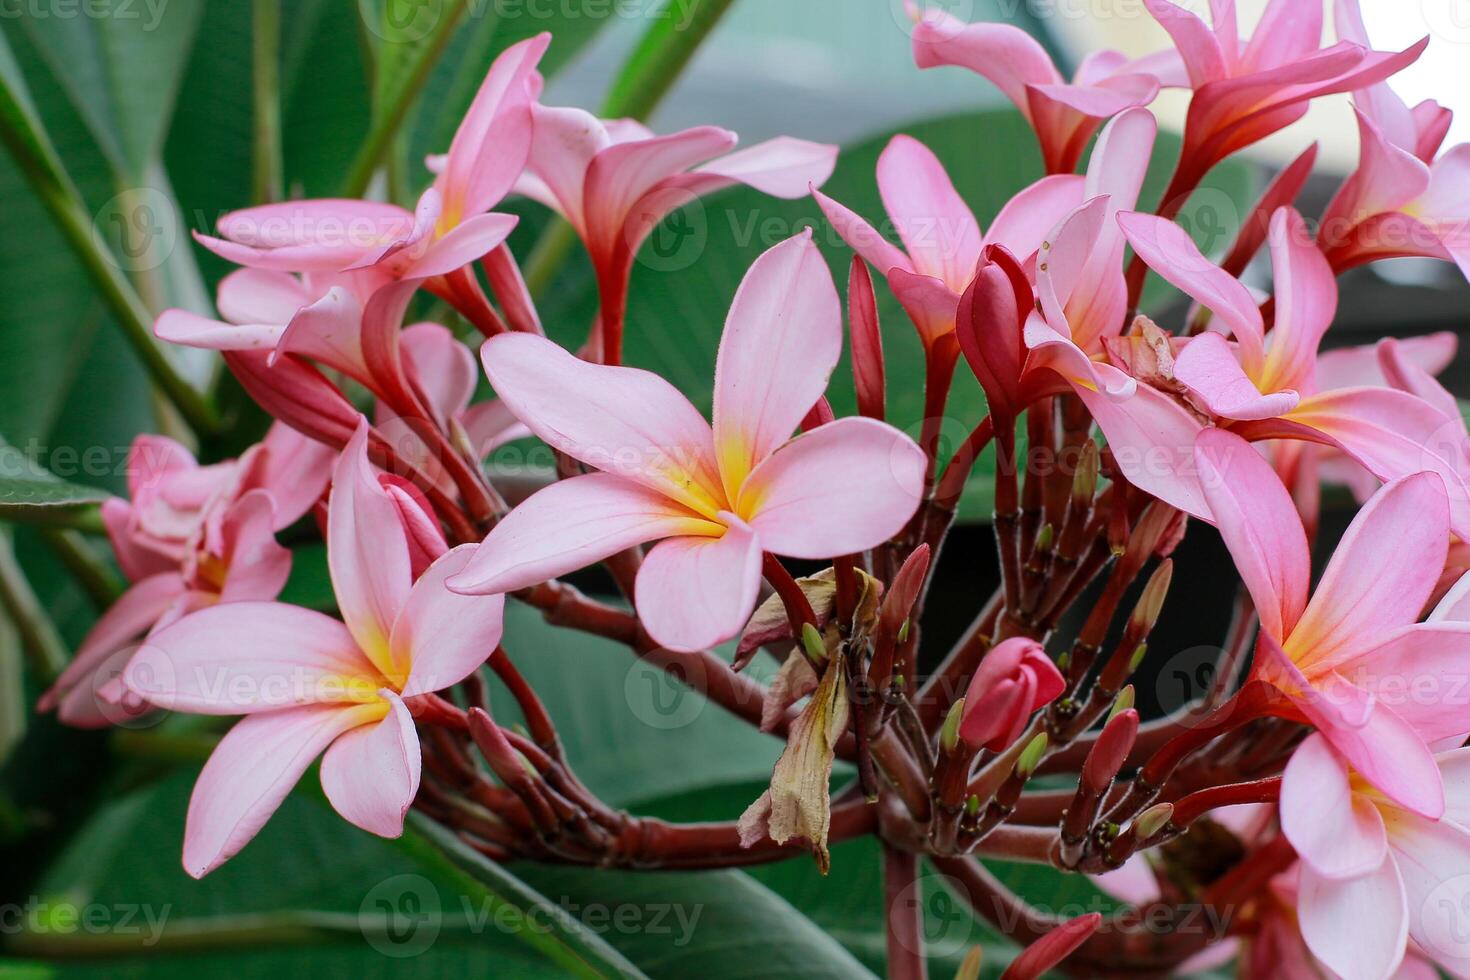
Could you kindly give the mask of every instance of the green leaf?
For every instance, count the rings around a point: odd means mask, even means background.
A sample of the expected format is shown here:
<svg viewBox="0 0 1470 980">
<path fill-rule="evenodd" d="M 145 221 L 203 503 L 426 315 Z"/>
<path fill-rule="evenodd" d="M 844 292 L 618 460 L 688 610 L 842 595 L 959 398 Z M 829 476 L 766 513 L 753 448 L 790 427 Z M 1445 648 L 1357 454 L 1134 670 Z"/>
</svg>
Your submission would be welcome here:
<svg viewBox="0 0 1470 980">
<path fill-rule="evenodd" d="M 813 200 L 781 201 L 741 187 L 704 199 L 670 216 L 642 248 L 633 272 L 627 322 L 626 360 L 664 374 L 702 408 L 709 408 L 715 355 L 728 306 L 745 271 L 760 253 L 805 228 L 811 228 L 840 288 L 844 288 L 852 252 L 828 224 Z M 1034 136 L 1023 118 L 1010 109 L 918 122 L 902 130 L 927 144 L 947 166 L 954 184 L 985 226 L 1008 199 L 1043 174 Z M 913 326 L 881 282 L 877 288 L 888 376 L 888 420 L 916 437 L 923 414 L 923 354 Z M 584 259 L 568 263 L 542 302 L 543 319 L 557 340 L 575 349 L 584 339 L 597 307 L 595 287 Z M 885 214 L 874 177 L 877 158 L 893 134 L 885 134 L 846 149 L 823 191 L 882 228 Z M 985 414 L 983 394 L 962 361 L 942 429 L 944 455 L 951 452 Z M 1252 169 L 1245 163 L 1228 163 L 1212 173 L 1196 200 L 1207 203 L 1221 222 L 1228 219 L 1227 207 L 1242 215 L 1254 185 Z M 992 508 L 993 452 L 987 452 L 978 464 L 961 503 L 961 520 L 987 520 Z M 1161 193 L 1178 150 L 1177 137 L 1162 134 L 1141 199 L 1149 203 Z M 839 416 L 857 410 L 846 359 L 833 377 L 828 396 Z M 1195 221 L 1192 228 L 1202 236 L 1218 233 L 1219 222 Z M 1206 242 L 1218 250 L 1225 242 Z"/>
<path fill-rule="evenodd" d="M 24 16 L 18 20 L 39 49 L 121 180 L 139 183 L 160 151 L 204 4 L 198 1 L 181 3 L 108 4 L 105 17 L 84 10 L 75 16 L 43 15 Z"/>
<path fill-rule="evenodd" d="M 646 119 L 668 90 L 708 34 L 732 5 L 732 0 L 664 0 L 650 15 L 650 23 L 639 43 L 612 84 L 600 114 L 611 118 L 626 117 Z"/>
<path fill-rule="evenodd" d="M 0 518 L 25 522 L 74 523 L 108 496 L 95 488 L 81 486 L 64 481 L 46 470 L 19 449 L 10 445 L 0 438 Z"/>
</svg>

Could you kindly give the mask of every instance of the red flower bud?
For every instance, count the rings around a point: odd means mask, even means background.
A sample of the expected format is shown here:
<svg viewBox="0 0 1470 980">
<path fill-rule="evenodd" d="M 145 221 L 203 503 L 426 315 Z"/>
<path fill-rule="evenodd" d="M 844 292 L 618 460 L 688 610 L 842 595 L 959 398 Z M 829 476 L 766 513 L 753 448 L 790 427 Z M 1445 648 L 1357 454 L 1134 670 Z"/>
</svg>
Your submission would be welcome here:
<svg viewBox="0 0 1470 980">
<path fill-rule="evenodd" d="M 862 257 L 854 255 L 848 282 L 848 309 L 851 340 L 852 368 L 859 414 L 879 420 L 885 419 L 885 377 L 884 356 L 875 293 L 868 267 Z"/>
<path fill-rule="evenodd" d="M 970 746 L 982 746 L 993 751 L 1001 751 L 1016 741 L 1025 729 L 1033 712 L 1060 696 L 1065 688 L 1065 681 L 1040 644 L 1028 638 L 1016 637 L 1003 642 L 987 653 L 971 680 L 965 696 L 966 710 L 960 726 L 960 735 Z"/>
<path fill-rule="evenodd" d="M 1135 743 L 1139 725 L 1139 714 L 1131 708 L 1115 714 L 1104 727 L 1089 753 L 1083 768 L 1082 782 L 1092 793 L 1100 795 L 1106 791 L 1122 768 Z"/>
<path fill-rule="evenodd" d="M 993 415 L 1014 419 L 1021 407 L 1020 383 L 1026 352 L 1022 334 L 1025 321 L 1034 306 L 1032 287 L 1012 254 L 1001 246 L 991 245 L 984 249 L 973 280 L 961 297 L 956 316 L 956 332 L 962 351 L 985 392 Z"/>
<path fill-rule="evenodd" d="M 1002 975 L 1000 980 L 1036 980 L 1071 954 L 1097 930 L 1102 921 L 1102 914 L 1094 912 L 1069 920 L 1035 941 L 1014 960 Z"/>
</svg>

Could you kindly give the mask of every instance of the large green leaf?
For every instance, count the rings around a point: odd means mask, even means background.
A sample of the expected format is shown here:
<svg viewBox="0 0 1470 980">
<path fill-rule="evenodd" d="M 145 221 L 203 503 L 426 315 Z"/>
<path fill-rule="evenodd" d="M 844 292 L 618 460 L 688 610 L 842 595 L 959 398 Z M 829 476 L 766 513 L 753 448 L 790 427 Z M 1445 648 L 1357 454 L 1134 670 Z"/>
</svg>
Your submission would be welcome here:
<svg viewBox="0 0 1470 980">
<path fill-rule="evenodd" d="M 643 247 L 632 275 L 625 354 L 629 362 L 662 373 L 702 407 L 709 407 L 715 355 L 728 306 L 745 271 L 761 252 L 804 228 L 811 228 L 840 286 L 845 283 L 852 252 L 827 223 L 813 200 L 780 201 L 743 188 L 704 199 L 671 216 Z M 1035 138 L 1023 118 L 1009 109 L 916 123 L 902 130 L 927 144 L 946 165 L 956 187 L 985 225 L 1010 197 L 1042 174 Z M 888 379 L 888 419 L 916 436 L 923 413 L 923 353 L 911 323 L 884 285 L 878 288 Z M 1219 229 L 1229 227 L 1231 213 L 1241 215 L 1255 183 L 1248 164 L 1231 162 L 1213 172 L 1185 215 L 1199 215 L 1191 226 L 1210 249 L 1223 248 Z M 555 338 L 573 346 L 582 341 L 596 311 L 596 295 L 589 269 L 579 253 L 543 301 L 542 316 Z M 877 158 L 893 134 L 885 134 L 845 150 L 824 191 L 882 228 L 884 212 L 874 177 Z M 951 450 L 985 414 L 983 394 L 962 364 L 942 429 Z M 962 517 L 975 520 L 989 516 L 993 468 L 988 454 L 982 458 L 962 503 Z M 1178 151 L 1178 138 L 1162 134 L 1141 199 L 1151 203 L 1161 192 Z M 828 395 L 838 415 L 855 413 L 855 399 L 845 361 L 835 376 Z"/>
<path fill-rule="evenodd" d="M 68 482 L 47 471 L 21 450 L 10 445 L 0 438 L 0 519 L 42 522 L 66 523 L 76 520 L 82 511 L 89 510 L 107 496 L 102 491 Z"/>
</svg>

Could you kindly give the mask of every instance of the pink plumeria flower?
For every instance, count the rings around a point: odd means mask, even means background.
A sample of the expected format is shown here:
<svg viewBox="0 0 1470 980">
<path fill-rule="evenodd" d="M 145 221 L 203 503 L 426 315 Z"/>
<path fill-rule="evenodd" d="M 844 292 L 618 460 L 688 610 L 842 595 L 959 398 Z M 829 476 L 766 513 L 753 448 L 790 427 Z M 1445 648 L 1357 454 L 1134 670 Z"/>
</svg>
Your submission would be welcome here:
<svg viewBox="0 0 1470 980">
<path fill-rule="evenodd" d="M 959 727 L 960 737 L 971 746 L 983 747 L 993 752 L 1003 751 L 1019 738 L 1035 712 L 1061 695 L 1067 686 L 1061 673 L 1039 643 L 1026 637 L 1014 637 L 1003 641 L 985 655 L 967 687 L 964 712 Z"/>
<path fill-rule="evenodd" d="M 1301 933 L 1312 953 L 1344 980 L 1381 980 L 1400 975 L 1410 939 L 1422 954 L 1460 977 L 1470 976 L 1470 946 L 1465 937 L 1470 896 L 1470 749 L 1455 749 L 1433 757 L 1446 791 L 1446 808 L 1437 820 L 1397 805 L 1351 767 L 1324 736 L 1314 733 L 1295 751 L 1285 770 L 1280 806 L 1283 831 L 1301 858 L 1296 907 Z"/>
<path fill-rule="evenodd" d="M 1448 507 L 1441 480 L 1424 472 L 1391 482 L 1360 511 L 1343 537 L 1314 592 L 1310 588 L 1311 561 L 1306 536 L 1292 500 L 1266 460 L 1244 440 L 1221 429 L 1201 432 L 1195 450 L 1200 482 L 1216 524 L 1255 605 L 1262 626 L 1251 678 L 1272 687 L 1287 704 L 1271 709 L 1312 723 L 1366 779 L 1402 806 L 1433 819 L 1444 810 L 1443 790 L 1426 742 L 1470 732 L 1470 691 L 1452 682 L 1470 657 L 1470 624 L 1418 622 L 1444 566 L 1449 537 Z M 1435 682 L 1426 692 L 1421 677 Z"/>
<path fill-rule="evenodd" d="M 516 591 L 645 543 L 665 538 L 643 559 L 633 600 L 652 640 L 676 652 L 706 649 L 738 634 L 754 610 L 765 552 L 812 559 L 860 552 L 887 540 L 909 521 L 921 496 L 926 457 L 911 439 L 886 424 L 865 418 L 846 418 L 823 424 L 791 441 L 791 434 L 821 396 L 841 353 L 841 306 L 831 276 L 808 232 L 773 247 L 752 264 L 732 303 L 718 355 L 712 427 L 674 386 L 647 371 L 585 363 L 545 339 L 525 334 L 506 334 L 486 341 L 481 356 L 491 384 L 513 413 L 551 447 L 598 470 L 558 482 L 535 493 L 494 527 L 452 588 L 472 595 Z"/>
<path fill-rule="evenodd" d="M 128 666 L 123 679 L 133 694 L 159 707 L 191 713 L 246 716 L 219 743 L 200 775 L 189 806 L 183 852 L 184 870 L 198 878 L 221 864 L 251 841 L 314 759 L 321 755 L 321 785 L 333 807 L 349 822 L 380 836 L 397 836 L 419 785 L 420 750 L 407 699 L 445 689 L 472 673 L 498 645 L 502 631 L 503 598 L 466 599 L 445 589 L 445 579 L 462 571 L 473 550 L 465 545 L 443 554 L 413 582 L 410 549 L 397 504 L 368 463 L 364 421 L 335 466 L 328 518 L 328 564 L 343 622 L 311 610 L 274 602 L 243 602 L 218 605 L 189 615 L 149 638 Z"/>
<path fill-rule="evenodd" d="M 265 440 L 236 459 L 201 467 L 184 447 L 162 436 L 146 435 L 136 438 L 128 457 L 129 501 L 114 497 L 103 503 L 103 517 L 117 561 L 131 585 L 94 624 L 55 684 L 39 699 L 38 710 L 56 709 L 61 721 L 80 728 L 104 727 L 131 718 L 139 709 L 120 702 L 114 682 L 142 638 L 196 609 L 223 602 L 273 599 L 284 585 L 291 566 L 291 554 L 276 542 L 274 533 L 299 519 L 324 492 L 331 462 L 330 450 L 279 424 L 272 427 Z"/>
<path fill-rule="evenodd" d="M 1410 109 L 1388 85 L 1382 82 L 1354 92 L 1360 139 L 1360 162 L 1323 214 L 1318 237 L 1334 269 L 1338 272 L 1375 259 L 1412 255 L 1451 260 L 1470 276 L 1470 196 L 1463 191 L 1470 176 L 1470 145 L 1458 145 L 1436 159 L 1451 122 L 1451 112 L 1430 99 Z M 1369 43 L 1357 0 L 1336 0 L 1335 21 L 1339 38 L 1367 47 Z"/>
<path fill-rule="evenodd" d="M 1190 339 L 1174 361 L 1173 376 L 1219 422 L 1249 439 L 1302 439 L 1341 450 L 1384 481 L 1426 470 L 1439 474 L 1451 496 L 1453 525 L 1458 534 L 1470 534 L 1470 491 L 1465 482 L 1468 447 L 1446 430 L 1443 412 L 1413 394 L 1378 385 L 1322 390 L 1316 375 L 1318 348 L 1337 308 L 1337 282 L 1297 212 L 1283 207 L 1272 216 L 1269 240 L 1275 279 L 1275 316 L 1269 337 L 1256 299 L 1242 283 L 1203 257 L 1184 230 L 1166 219 L 1135 213 L 1123 213 L 1118 219 L 1129 242 L 1148 265 L 1215 315 L 1215 329 Z M 1209 515 L 1185 448 L 1201 425 L 1198 416 L 1152 388 L 1144 396 L 1113 407 L 1117 420 L 1099 420 L 1123 448 L 1118 461 L 1131 481 L 1174 506 L 1202 518 Z"/>
<path fill-rule="evenodd" d="M 944 66 L 963 67 L 980 75 L 996 85 L 1030 123 L 1040 144 L 1044 164 L 1048 174 L 1072 174 L 1089 140 L 1104 121 L 1128 108 L 1149 105 L 1161 89 L 1157 71 L 1177 64 L 1177 58 L 1156 56 L 1132 62 L 1116 51 L 1100 51 L 1089 54 L 1078 67 L 1070 84 L 1060 73 L 1040 42 L 1013 25 L 994 23 L 967 24 L 939 8 L 921 9 L 910 0 L 905 5 L 916 24 L 911 38 L 915 63 L 922 69 Z"/>
<path fill-rule="evenodd" d="M 1419 58 L 1428 38 L 1398 54 L 1374 51 L 1347 40 L 1322 50 L 1322 5 L 1291 0 L 1270 0 L 1249 40 L 1240 37 L 1234 0 L 1211 0 L 1211 26 L 1187 8 L 1166 0 L 1144 0 L 1149 11 L 1172 38 L 1185 66 L 1188 86 L 1194 90 L 1187 117 L 1180 164 L 1171 191 L 1190 190 L 1217 162 L 1301 119 L 1313 98 L 1363 88 L 1382 81 Z M 1166 203 L 1176 195 L 1166 192 Z"/>
<path fill-rule="evenodd" d="M 1084 179 L 1076 175 L 1050 175 L 1022 190 L 1002 208 L 987 233 L 983 233 L 972 212 L 954 187 L 942 164 L 926 146 L 911 137 L 900 135 L 892 139 L 879 158 L 875 177 L 890 221 L 905 248 L 894 247 L 872 224 L 831 198 L 814 189 L 814 195 L 828 220 L 849 246 L 887 278 L 927 347 L 953 330 L 959 299 L 971 282 L 986 245 L 1001 245 L 1024 262 L 1040 248 L 1045 234 L 1084 199 Z"/>
<path fill-rule="evenodd" d="M 602 120 L 582 109 L 538 105 L 533 105 L 534 135 L 529 161 L 514 190 L 559 212 L 576 230 L 590 254 L 601 295 L 604 338 L 615 348 L 601 353 L 614 364 L 620 357 L 620 339 L 629 275 L 639 246 L 664 217 L 698 198 L 738 183 L 779 198 L 794 199 L 805 196 L 811 186 L 823 184 L 834 169 L 838 147 L 781 136 L 736 152 L 737 134 L 718 127 L 703 125 L 660 137 L 635 120 Z"/>
<path fill-rule="evenodd" d="M 534 69 L 551 41 L 545 32 L 509 47 L 495 60 L 454 137 L 437 179 L 421 196 L 414 213 L 389 203 L 332 199 L 285 202 L 246 209 L 226 215 L 217 223 L 218 237 L 196 234 L 197 240 L 216 254 L 246 267 L 287 272 L 333 273 L 368 268 L 384 279 L 428 279 L 453 273 L 501 245 L 515 225 L 516 217 L 489 211 L 506 195 L 525 164 L 531 143 L 530 104 L 540 85 Z"/>
</svg>

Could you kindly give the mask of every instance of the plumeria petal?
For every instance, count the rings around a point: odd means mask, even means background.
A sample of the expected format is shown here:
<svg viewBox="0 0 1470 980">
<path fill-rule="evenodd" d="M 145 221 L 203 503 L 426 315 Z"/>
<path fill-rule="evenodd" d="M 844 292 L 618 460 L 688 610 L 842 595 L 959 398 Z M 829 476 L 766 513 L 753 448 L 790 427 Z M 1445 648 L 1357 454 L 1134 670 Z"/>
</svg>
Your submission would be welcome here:
<svg viewBox="0 0 1470 980">
<path fill-rule="evenodd" d="M 1293 410 L 1301 400 L 1296 391 L 1286 390 L 1263 394 L 1246 374 L 1235 353 L 1221 334 L 1206 333 L 1189 340 L 1176 359 L 1174 369 L 1176 378 L 1191 389 L 1212 413 L 1226 419 L 1254 420 L 1275 418 Z"/>
<path fill-rule="evenodd" d="M 390 705 L 387 715 L 374 724 L 365 724 L 347 731 L 330 744 L 322 758 L 320 773 L 321 784 L 328 801 L 341 816 L 356 826 L 383 837 L 396 838 L 402 834 L 404 817 L 417 793 L 421 771 L 421 753 L 416 729 L 409 711 L 397 694 L 385 689 L 379 695 Z"/>
<path fill-rule="evenodd" d="M 1292 208 L 1281 208 L 1273 215 L 1268 240 L 1272 260 L 1276 307 L 1275 319 L 1264 368 L 1257 382 L 1263 391 L 1276 391 L 1284 388 L 1315 389 L 1314 365 L 1321 338 L 1331 323 L 1337 307 L 1337 290 L 1335 276 L 1325 257 L 1312 241 L 1301 215 Z"/>
<path fill-rule="evenodd" d="M 843 329 L 840 300 L 827 266 L 807 232 L 783 242 L 761 255 L 747 272 L 731 304 L 719 348 L 714 385 L 713 432 L 720 473 L 727 499 L 734 502 L 749 472 L 785 442 L 824 391 L 841 354 Z"/>
<path fill-rule="evenodd" d="M 656 491 L 609 473 L 593 473 L 565 479 L 538 491 L 514 509 L 494 527 L 462 571 L 448 582 L 453 590 L 469 594 L 488 594 L 516 591 L 591 564 L 633 546 L 671 536 L 719 535 L 723 525 L 691 512 Z"/>
<path fill-rule="evenodd" d="M 893 138 L 880 156 L 877 167 L 877 182 L 886 211 L 894 223 L 917 273 L 938 278 L 956 292 L 966 285 L 979 257 L 982 239 L 978 224 L 968 206 L 955 189 L 945 169 L 931 150 L 911 137 L 900 135 Z"/>
<path fill-rule="evenodd" d="M 462 680 L 484 662 L 499 644 L 503 630 L 504 595 L 466 596 L 449 591 L 444 582 L 464 570 L 478 546 L 466 543 L 446 553 L 431 565 L 414 585 L 391 636 L 395 661 L 412 664 L 402 692 L 405 697 L 442 690 Z"/>
<path fill-rule="evenodd" d="M 842 418 L 801 435 L 754 469 L 739 492 L 738 508 L 760 537 L 763 548 L 796 558 L 820 558 L 861 552 L 891 538 L 907 524 L 922 497 L 926 457 L 909 436 L 881 422 L 861 417 Z"/>
<path fill-rule="evenodd" d="M 1410 936 L 1429 957 L 1457 976 L 1470 976 L 1470 945 L 1466 941 L 1466 928 L 1470 921 L 1470 849 L 1470 829 L 1449 820 L 1432 821 L 1409 814 L 1397 815 L 1392 825 L 1394 858 L 1403 882 L 1408 902 Z"/>
<path fill-rule="evenodd" d="M 1310 735 L 1293 754 L 1284 772 L 1280 808 L 1283 831 L 1301 858 L 1320 876 L 1336 879 L 1350 878 L 1374 872 L 1388 855 L 1388 839 L 1383 820 L 1376 806 L 1366 797 L 1353 792 L 1346 763 L 1320 734 Z"/>
<path fill-rule="evenodd" d="M 345 623 L 362 650 L 384 676 L 401 680 L 407 671 L 407 664 L 395 661 L 389 642 L 391 630 L 406 602 L 412 582 L 408 543 L 395 505 L 382 488 L 367 458 L 368 426 L 363 419 L 335 466 L 328 515 L 328 563 L 336 599 Z"/>
<path fill-rule="evenodd" d="M 891 243 L 867 221 L 833 199 L 813 188 L 812 193 L 828 221 L 849 246 L 877 269 L 879 274 L 886 277 L 894 268 L 913 273 L 914 264 L 905 253 Z"/>
<path fill-rule="evenodd" d="M 276 541 L 273 530 L 276 525 L 274 500 L 266 490 L 257 489 L 244 494 L 227 512 L 222 523 L 223 556 L 228 566 L 218 594 L 221 602 L 245 600 L 272 600 L 278 595 L 289 577 L 292 559 L 291 552 Z"/>
<path fill-rule="evenodd" d="M 802 198 L 814 184 L 819 186 L 826 181 L 834 169 L 838 151 L 836 146 L 811 142 L 787 136 L 780 136 L 725 155 L 699 166 L 688 175 L 697 185 L 698 193 L 702 194 L 736 182 L 744 184 L 771 196 L 787 199 Z"/>
<path fill-rule="evenodd" d="M 159 707 L 202 714 L 243 714 L 317 703 L 354 703 L 373 698 L 383 679 L 361 652 L 342 623 L 321 613 L 280 603 L 245 601 L 217 605 L 195 611 L 149 637 L 129 664 L 122 678 L 128 690 Z"/>
<path fill-rule="evenodd" d="M 761 578 L 762 546 L 755 532 L 730 514 L 731 524 L 722 537 L 674 537 L 660 543 L 649 552 L 639 570 L 635 584 L 635 607 L 651 638 L 661 646 L 680 653 L 704 650 L 737 636 L 755 608 Z"/>
<path fill-rule="evenodd" d="M 724 495 L 716 467 L 711 427 L 679 391 L 660 376 L 638 369 L 589 364 L 548 340 L 527 334 L 502 334 L 485 342 L 481 358 L 492 386 L 517 417 L 549 445 L 587 464 L 644 485 L 711 518 L 724 506 Z"/>
<path fill-rule="evenodd" d="M 216 307 L 221 317 L 232 324 L 285 324 L 303 306 L 318 297 L 299 277 L 284 273 L 245 268 L 232 271 L 220 281 L 216 295 Z"/>
<path fill-rule="evenodd" d="M 201 772 L 189 804 L 183 848 L 183 867 L 191 876 L 199 879 L 242 849 L 264 825 L 309 766 L 335 738 L 359 726 L 374 723 L 384 716 L 385 703 L 344 707 L 315 705 L 253 715 L 237 723 L 220 741 Z"/>
<path fill-rule="evenodd" d="M 1395 861 L 1386 859 L 1373 872 L 1359 877 L 1339 880 L 1324 877 L 1304 866 L 1300 876 L 1298 911 L 1302 933 L 1312 953 L 1344 980 L 1381 980 L 1392 975 L 1403 957 L 1408 934 L 1409 910 L 1404 884 Z"/>
<path fill-rule="evenodd" d="M 1470 622 L 1434 622 L 1401 627 L 1376 645 L 1347 662 L 1332 666 L 1354 685 L 1373 692 L 1379 703 L 1389 705 L 1427 741 L 1470 735 Z"/>
</svg>

